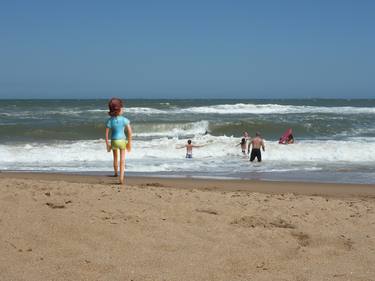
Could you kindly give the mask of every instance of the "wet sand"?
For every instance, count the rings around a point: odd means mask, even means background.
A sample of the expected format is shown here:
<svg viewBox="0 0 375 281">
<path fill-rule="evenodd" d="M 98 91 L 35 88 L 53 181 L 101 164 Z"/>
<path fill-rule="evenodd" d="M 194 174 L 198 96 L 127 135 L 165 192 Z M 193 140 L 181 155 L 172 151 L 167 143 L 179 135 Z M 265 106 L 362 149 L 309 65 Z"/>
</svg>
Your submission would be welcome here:
<svg viewBox="0 0 375 281">
<path fill-rule="evenodd" d="M 18 173 L 1 172 L 0 177 L 0 280 L 375 280 L 375 185 L 360 185 L 218 180 L 128 177 L 126 187 L 119 186 L 113 177 L 65 174 Z"/>
</svg>

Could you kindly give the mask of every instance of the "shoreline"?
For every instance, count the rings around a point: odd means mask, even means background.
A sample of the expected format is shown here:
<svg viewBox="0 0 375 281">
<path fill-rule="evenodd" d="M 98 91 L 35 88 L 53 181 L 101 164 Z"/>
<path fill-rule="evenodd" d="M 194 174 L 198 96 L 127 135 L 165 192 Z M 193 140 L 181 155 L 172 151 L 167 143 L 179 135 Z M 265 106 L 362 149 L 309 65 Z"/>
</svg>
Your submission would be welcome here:
<svg viewBox="0 0 375 281">
<path fill-rule="evenodd" d="M 209 174 L 205 172 L 152 172 L 142 172 L 126 171 L 124 176 L 131 178 L 161 178 L 184 179 L 226 180 L 265 182 L 281 182 L 300 183 L 323 184 L 330 184 L 375 185 L 375 173 L 352 171 L 341 171 L 336 172 L 332 171 L 293 171 L 289 172 L 255 171 L 250 171 L 247 173 L 226 173 L 224 176 L 221 172 L 217 174 L 213 173 Z M 17 173 L 36 174 L 77 175 L 104 176 L 109 175 L 113 172 L 110 170 L 71 171 L 59 170 L 32 170 L 26 169 L 22 170 L 16 169 L 0 169 L 0 173 Z"/>
<path fill-rule="evenodd" d="M 191 190 L 195 189 L 199 190 L 214 191 L 237 192 L 251 192 L 271 194 L 276 194 L 291 193 L 301 195 L 331 197 L 375 197 L 375 184 L 324 183 L 295 181 L 276 181 L 243 179 L 219 179 L 201 178 L 179 177 L 135 176 L 125 176 L 126 183 L 123 187 L 130 186 L 147 186 Z M 42 172 L 38 172 L 0 171 L 0 178 L 51 181 L 63 181 L 71 183 L 82 183 L 112 185 L 117 185 L 117 179 L 112 176 L 103 174 L 66 173 Z"/>
</svg>

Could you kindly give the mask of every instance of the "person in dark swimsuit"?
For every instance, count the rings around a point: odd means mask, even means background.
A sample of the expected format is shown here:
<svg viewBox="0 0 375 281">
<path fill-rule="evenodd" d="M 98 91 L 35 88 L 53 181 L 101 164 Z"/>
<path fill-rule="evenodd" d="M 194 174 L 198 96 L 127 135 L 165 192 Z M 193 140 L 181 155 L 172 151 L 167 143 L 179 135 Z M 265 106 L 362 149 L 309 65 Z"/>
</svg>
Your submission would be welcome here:
<svg viewBox="0 0 375 281">
<path fill-rule="evenodd" d="M 258 162 L 260 162 L 262 161 L 261 152 L 261 147 L 264 152 L 265 150 L 264 140 L 261 137 L 260 133 L 258 131 L 255 138 L 251 140 L 248 146 L 248 153 L 250 152 L 250 148 L 252 145 L 252 148 L 250 156 L 250 161 L 253 162 L 257 157 Z"/>
</svg>

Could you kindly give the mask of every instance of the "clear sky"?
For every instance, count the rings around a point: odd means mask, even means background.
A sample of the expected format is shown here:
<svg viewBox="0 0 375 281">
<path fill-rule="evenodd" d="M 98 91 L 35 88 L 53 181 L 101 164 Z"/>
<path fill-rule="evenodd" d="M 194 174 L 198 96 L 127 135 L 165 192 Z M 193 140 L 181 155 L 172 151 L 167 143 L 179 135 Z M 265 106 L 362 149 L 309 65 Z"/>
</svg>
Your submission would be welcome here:
<svg viewBox="0 0 375 281">
<path fill-rule="evenodd" d="M 181 1 L 151 0 L 147 1 L 39 0 L 0 0 L 0 98 L 106 98 L 112 95 L 133 98 L 301 98 L 315 97 L 352 98 L 375 98 L 375 1 L 343 0 L 273 0 Z"/>
</svg>

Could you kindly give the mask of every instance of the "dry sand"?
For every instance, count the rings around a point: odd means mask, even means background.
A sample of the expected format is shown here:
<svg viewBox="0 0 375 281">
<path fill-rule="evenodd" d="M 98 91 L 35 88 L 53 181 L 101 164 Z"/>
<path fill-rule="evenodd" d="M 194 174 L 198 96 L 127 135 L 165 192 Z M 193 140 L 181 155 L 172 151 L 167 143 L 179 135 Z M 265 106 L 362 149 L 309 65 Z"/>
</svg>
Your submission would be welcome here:
<svg viewBox="0 0 375 281">
<path fill-rule="evenodd" d="M 52 174 L 0 173 L 0 280 L 135 280 L 299 280 L 375 280 L 375 186 L 238 181 L 220 181 L 179 179 L 129 178 L 126 188 L 115 185 L 116 179 L 107 177 Z"/>
</svg>

